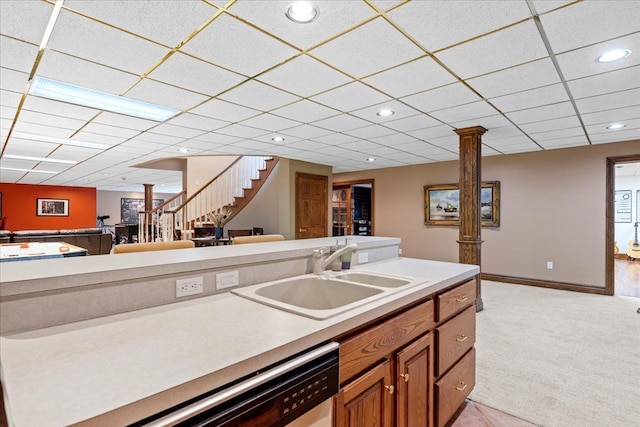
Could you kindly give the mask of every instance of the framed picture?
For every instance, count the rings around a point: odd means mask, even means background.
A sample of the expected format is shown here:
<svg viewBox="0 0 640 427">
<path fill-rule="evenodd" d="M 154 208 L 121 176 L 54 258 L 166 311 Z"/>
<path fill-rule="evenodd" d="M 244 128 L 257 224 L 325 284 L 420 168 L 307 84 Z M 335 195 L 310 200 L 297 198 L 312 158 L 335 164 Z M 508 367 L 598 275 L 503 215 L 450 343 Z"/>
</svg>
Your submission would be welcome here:
<svg viewBox="0 0 640 427">
<path fill-rule="evenodd" d="M 616 223 L 632 223 L 632 190 L 616 190 L 614 193 L 614 215 Z"/>
<path fill-rule="evenodd" d="M 138 212 L 145 210 L 144 199 L 140 198 L 121 198 L 121 224 L 138 224 Z M 153 199 L 153 207 L 156 207 L 163 203 L 164 203 L 164 199 Z"/>
<path fill-rule="evenodd" d="M 425 225 L 432 225 L 455 226 L 459 226 L 460 202 L 460 193 L 458 184 L 444 184 L 440 185 L 424 185 L 424 201 Z M 499 227 L 500 223 L 499 219 L 500 185 L 499 181 L 482 182 L 481 193 L 481 225 L 485 227 Z"/>
<path fill-rule="evenodd" d="M 69 199 L 54 199 L 38 198 L 36 204 L 36 216 L 69 216 Z"/>
</svg>

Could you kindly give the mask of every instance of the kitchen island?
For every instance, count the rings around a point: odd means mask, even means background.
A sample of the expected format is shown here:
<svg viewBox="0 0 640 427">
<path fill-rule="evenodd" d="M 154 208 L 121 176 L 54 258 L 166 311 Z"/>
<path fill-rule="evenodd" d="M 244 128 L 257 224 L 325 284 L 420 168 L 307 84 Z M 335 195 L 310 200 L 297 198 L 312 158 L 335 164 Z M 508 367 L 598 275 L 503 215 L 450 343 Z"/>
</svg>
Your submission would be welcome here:
<svg viewBox="0 0 640 427">
<path fill-rule="evenodd" d="M 264 305 L 230 293 L 228 289 L 216 290 L 215 274 L 239 270 L 239 287 L 310 273 L 311 250 L 333 244 L 331 238 L 222 247 L 198 248 L 150 254 L 146 253 L 86 258 L 89 264 L 68 258 L 56 265 L 54 260 L 33 261 L 33 268 L 4 270 L 0 294 L 0 313 L 3 329 L 0 338 L 0 358 L 5 405 L 12 426 L 74 425 L 127 425 L 223 385 L 320 343 L 336 338 L 475 276 L 480 269 L 476 266 L 403 258 L 398 258 L 399 239 L 378 237 L 353 237 L 359 252 L 367 252 L 369 263 L 354 266 L 354 270 L 413 277 L 414 286 L 324 320 L 311 319 Z M 204 278 L 204 293 L 185 299 L 175 298 L 175 280 L 196 275 Z"/>
</svg>

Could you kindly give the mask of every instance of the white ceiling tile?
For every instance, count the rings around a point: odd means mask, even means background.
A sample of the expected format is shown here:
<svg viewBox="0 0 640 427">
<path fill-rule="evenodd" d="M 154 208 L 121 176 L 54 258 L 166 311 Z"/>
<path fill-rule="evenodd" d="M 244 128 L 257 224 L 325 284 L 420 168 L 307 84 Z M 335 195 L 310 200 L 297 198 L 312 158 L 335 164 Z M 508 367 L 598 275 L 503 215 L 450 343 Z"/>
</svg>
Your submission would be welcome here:
<svg viewBox="0 0 640 427">
<path fill-rule="evenodd" d="M 197 107 L 190 110 L 190 112 L 207 117 L 232 123 L 241 121 L 260 114 L 260 111 L 231 103 L 217 99 L 212 99 Z"/>
<path fill-rule="evenodd" d="M 574 0 L 531 0 L 531 3 L 535 6 L 535 11 L 539 14 L 543 14 L 568 4 L 574 2 Z"/>
<path fill-rule="evenodd" d="M 541 16 L 541 21 L 552 48 L 556 54 L 580 47 L 632 33 L 638 31 L 638 22 L 640 22 L 640 9 L 636 1 L 618 0 L 611 1 L 589 1 L 577 2 L 565 7 Z"/>
<path fill-rule="evenodd" d="M 51 143 L 30 140 L 12 137 L 12 144 L 8 144 L 5 152 L 6 154 L 31 156 L 44 157 L 48 156 L 51 152 L 60 147 L 60 145 Z"/>
<path fill-rule="evenodd" d="M 312 55 L 336 66 L 350 75 L 357 77 L 363 77 L 414 59 L 425 53 L 382 18 L 377 18 L 311 51 Z"/>
<path fill-rule="evenodd" d="M 313 150 L 325 147 L 327 145 L 321 143 L 306 139 L 302 139 L 304 140 L 299 140 L 290 144 L 285 144 L 285 146 L 293 148 L 299 150 L 304 151 L 308 155 L 313 156 L 312 150 Z"/>
<path fill-rule="evenodd" d="M 147 132 L 129 139 L 128 141 L 135 142 L 135 141 L 142 142 L 149 142 L 164 145 L 172 145 L 180 142 L 185 138 Z"/>
<path fill-rule="evenodd" d="M 506 116 L 518 125 L 528 123 L 537 122 L 560 117 L 566 117 L 575 115 L 575 111 L 570 101 L 556 104 L 543 106 L 529 109 L 506 113 Z"/>
<path fill-rule="evenodd" d="M 436 55 L 445 65 L 462 78 L 468 78 L 531 61 L 547 57 L 548 53 L 533 21 L 529 20 L 519 24 L 454 47 L 441 52 Z"/>
<path fill-rule="evenodd" d="M 557 59 L 563 74 L 566 80 L 571 80 L 587 76 L 595 75 L 640 64 L 640 55 L 633 53 L 627 57 L 620 60 L 608 63 L 600 63 L 596 61 L 596 58 L 608 50 L 614 48 L 625 48 L 630 49 L 634 52 L 640 52 L 640 32 L 624 37 L 596 44 L 580 49 L 557 55 Z"/>
<path fill-rule="evenodd" d="M 408 32 L 422 45 L 428 50 L 432 52 L 454 44 L 489 32 L 529 17 L 530 13 L 524 1 L 519 2 L 489 1 L 453 1 L 432 0 L 428 1 L 416 1 L 405 4 L 389 13 L 389 17 L 403 29 Z M 430 20 L 429 17 L 438 17 Z"/>
<path fill-rule="evenodd" d="M 0 35 L 0 63 L 3 67 L 12 69 L 23 72 L 30 73 L 32 69 L 38 53 L 38 46 L 16 40 Z"/>
<path fill-rule="evenodd" d="M 211 132 L 192 138 L 196 141 L 201 141 L 207 143 L 211 143 L 220 145 L 224 145 L 233 143 L 243 139 L 238 137 L 227 135 L 225 135 L 213 132 Z"/>
<path fill-rule="evenodd" d="M 640 87 L 640 65 L 634 66 L 615 71 L 605 73 L 590 77 L 569 81 L 568 85 L 574 98 L 582 98 L 630 89 Z"/>
<path fill-rule="evenodd" d="M 207 99 L 205 96 L 189 91 L 148 79 L 143 79 L 123 96 L 150 103 L 180 110 L 186 110 L 202 102 Z"/>
<path fill-rule="evenodd" d="M 560 78 L 550 58 L 546 58 L 492 73 L 469 79 L 467 83 L 486 98 L 492 98 L 538 87 L 545 86 L 560 82 Z"/>
<path fill-rule="evenodd" d="M 371 126 L 362 127 L 357 129 L 353 129 L 345 132 L 347 134 L 356 137 L 366 139 L 380 138 L 381 137 L 393 134 L 394 132 L 388 128 L 380 125 L 369 125 Z"/>
<path fill-rule="evenodd" d="M 272 111 L 271 112 L 272 114 L 291 119 L 303 123 L 308 123 L 312 121 L 315 121 L 339 114 L 339 111 L 327 107 L 305 99 Z"/>
<path fill-rule="evenodd" d="M 300 140 L 301 139 L 287 134 L 285 138 L 282 133 L 278 132 L 272 132 L 274 133 L 269 133 L 252 138 L 252 140 L 272 144 L 278 145 L 289 144 Z M 284 141 L 275 141 L 272 139 L 276 137 L 284 138 Z"/>
<path fill-rule="evenodd" d="M 640 132 L 636 129 L 623 130 L 625 129 L 610 133 L 601 133 L 591 136 L 590 137 L 591 142 L 595 144 L 617 142 L 631 140 L 638 140 L 640 137 Z"/>
<path fill-rule="evenodd" d="M 435 138 L 430 138 L 428 142 L 435 146 L 441 147 L 446 149 L 449 151 L 455 151 L 457 154 L 459 146 L 460 140 L 459 135 L 452 133 L 452 134 L 439 137 Z"/>
<path fill-rule="evenodd" d="M 397 98 L 431 89 L 454 82 L 456 79 L 452 74 L 439 65 L 431 57 L 425 57 L 369 77 L 363 80 L 364 82 L 380 89 L 389 95 Z"/>
<path fill-rule="evenodd" d="M 282 133 L 286 135 L 291 135 L 303 139 L 310 139 L 318 137 L 328 135 L 334 132 L 315 126 L 306 124 L 293 128 L 288 129 Z"/>
<path fill-rule="evenodd" d="M 497 114 L 493 114 L 495 115 L 485 116 L 480 118 L 476 118 L 460 121 L 458 122 L 452 121 L 449 123 L 457 129 L 475 126 L 479 125 L 491 131 L 496 128 L 510 127 L 514 126 L 512 124 L 505 116 Z"/>
<path fill-rule="evenodd" d="M 450 85 L 402 98 L 402 101 L 421 111 L 428 113 L 434 111 L 469 103 L 481 100 L 478 96 L 461 83 L 455 83 Z"/>
<path fill-rule="evenodd" d="M 505 113 L 522 110 L 552 104 L 569 101 L 569 97 L 563 85 L 559 83 L 551 85 L 512 94 L 489 99 L 489 101 L 493 104 L 500 110 Z"/>
<path fill-rule="evenodd" d="M 449 136 L 454 134 L 454 130 L 451 126 L 445 125 L 441 125 L 407 132 L 410 135 L 416 138 L 423 140 L 429 140 L 442 137 Z"/>
<path fill-rule="evenodd" d="M 176 52 L 151 73 L 147 77 L 166 83 L 210 96 L 215 96 L 244 81 L 246 77 L 236 73 L 231 72 L 186 55 L 180 52 Z"/>
<path fill-rule="evenodd" d="M 539 142 L 542 147 L 547 150 L 580 146 L 590 145 L 585 136 L 576 136 L 578 137 L 559 138 L 559 139 L 543 141 Z"/>
<path fill-rule="evenodd" d="M 9 69 L 8 68 L 0 67 L 0 89 L 7 91 L 11 91 L 16 93 L 21 94 L 25 89 L 29 74 L 27 73 Z M 3 105 L 7 105 L 4 99 L 0 99 Z"/>
<path fill-rule="evenodd" d="M 381 123 L 386 123 L 403 118 L 414 116 L 421 113 L 407 105 L 395 100 L 385 102 L 350 112 L 350 114 L 372 122 Z M 389 116 L 378 116 L 377 113 L 383 109 L 393 110 L 394 114 Z"/>
<path fill-rule="evenodd" d="M 396 133 L 388 135 L 369 139 L 372 141 L 382 145 L 386 147 L 394 147 L 403 144 L 419 141 L 419 139 L 409 135 L 400 133 Z"/>
<path fill-rule="evenodd" d="M 620 131 L 629 131 L 635 129 L 640 138 L 640 118 L 629 120 L 625 120 L 624 123 L 625 127 L 617 130 L 613 130 L 607 129 L 607 124 L 598 124 L 586 126 L 587 131 L 590 135 L 594 135 L 603 133 L 610 134 L 614 134 Z"/>
<path fill-rule="evenodd" d="M 535 132 L 529 133 L 529 136 L 537 142 L 541 143 L 545 141 L 551 141 L 560 139 L 564 138 L 575 137 L 581 137 L 586 143 L 585 131 L 580 127 L 574 127 L 572 128 L 560 129 L 542 132 Z"/>
<path fill-rule="evenodd" d="M 80 106 L 28 95 L 22 108 L 26 110 L 47 113 L 51 113 L 60 116 L 83 120 L 89 120 L 100 113 L 100 110 Z"/>
<path fill-rule="evenodd" d="M 347 83 L 351 81 L 349 77 L 337 71 L 306 55 L 302 55 L 266 73 L 259 76 L 258 80 L 283 89 L 296 94 L 302 97 L 307 97 Z M 305 78 L 305 76 L 313 76 L 313 78 Z"/>
<path fill-rule="evenodd" d="M 442 150 L 440 147 L 436 147 L 429 143 L 424 141 L 415 140 L 415 141 L 407 143 L 394 146 L 395 149 L 411 153 L 418 152 L 422 153 L 419 155 L 424 155 L 424 152 L 436 153 Z"/>
<path fill-rule="evenodd" d="M 477 119 L 483 117 L 492 116 L 496 114 L 496 110 L 483 100 L 475 102 L 441 110 L 431 112 L 430 115 L 439 120 L 449 123 L 459 121 L 465 121 L 473 119 Z"/>
<path fill-rule="evenodd" d="M 640 105 L 631 106 L 623 108 L 585 114 L 581 116 L 585 125 L 602 124 L 604 123 L 609 124 L 616 122 L 623 122 L 640 117 Z"/>
<path fill-rule="evenodd" d="M 501 147 L 500 151 L 505 154 L 513 154 L 517 153 L 537 151 L 543 150 L 533 142 L 529 141 L 524 143 L 517 144 Z"/>
<path fill-rule="evenodd" d="M 580 126 L 579 120 L 575 117 L 566 117 L 526 124 L 520 126 L 522 130 L 530 134 L 532 133 L 549 131 L 554 130 L 571 128 L 575 128 Z"/>
<path fill-rule="evenodd" d="M 355 110 L 391 100 L 389 97 L 358 82 L 354 82 L 343 86 L 313 97 L 311 99 L 321 104 L 346 112 Z"/>
<path fill-rule="evenodd" d="M 80 16 L 68 11 L 62 10 L 53 31 L 47 48 L 56 50 L 88 60 L 137 74 L 141 74 L 148 70 L 161 58 L 170 51 L 158 45 Z M 126 46 L 125 50 L 121 46 Z"/>
<path fill-rule="evenodd" d="M 295 121 L 287 119 L 271 114 L 266 113 L 261 115 L 253 117 L 242 122 L 243 125 L 250 126 L 255 128 L 264 129 L 272 132 L 276 132 L 285 129 L 298 126 L 302 123 Z"/>
<path fill-rule="evenodd" d="M 301 151 L 292 147 L 282 146 L 274 146 L 274 147 L 270 149 L 271 154 L 281 157 L 285 157 L 296 156 Z"/>
<path fill-rule="evenodd" d="M 122 93 L 138 81 L 138 77 L 134 74 L 119 71 L 109 67 L 105 67 L 95 63 L 87 61 L 54 51 L 47 50 L 43 56 L 37 71 L 37 76 L 43 77 L 64 82 L 91 89 L 118 95 Z"/>
<path fill-rule="evenodd" d="M 207 131 L 212 131 L 228 125 L 230 123 L 224 121 L 200 115 L 188 113 L 183 113 L 165 122 L 167 124 L 185 127 Z"/>
<path fill-rule="evenodd" d="M 353 142 L 358 140 L 359 138 L 345 134 L 341 133 L 333 133 L 328 135 L 314 138 L 314 142 L 315 141 L 330 145 L 341 145 L 349 142 Z"/>
<path fill-rule="evenodd" d="M 0 90 L 0 105 L 2 105 L 3 112 L 10 111 L 10 115 L 6 116 L 3 114 L 2 117 L 7 118 L 13 119 L 14 116 L 20 101 L 22 97 L 21 94 L 4 90 Z"/>
<path fill-rule="evenodd" d="M 526 143 L 531 143 L 531 138 L 525 135 L 520 132 L 519 135 L 512 135 L 508 137 L 501 138 L 493 140 L 485 137 L 487 134 L 483 135 L 483 143 L 497 150 L 501 150 L 502 147 L 507 146 Z"/>
<path fill-rule="evenodd" d="M 390 121 L 385 123 L 385 126 L 400 132 L 404 132 L 409 131 L 440 125 L 442 123 L 433 118 L 424 114 L 419 114 L 414 116 L 413 116 L 402 119 Z"/>
<path fill-rule="evenodd" d="M 298 97 L 259 82 L 251 80 L 245 83 L 240 86 L 221 95 L 217 98 L 235 103 L 239 105 L 250 106 L 265 112 L 281 107 L 299 100 Z"/>
<path fill-rule="evenodd" d="M 64 146 L 63 145 L 50 155 L 49 158 L 66 160 L 70 160 L 79 161 L 87 159 L 100 154 L 102 151 L 94 149 L 81 147 Z"/>
<path fill-rule="evenodd" d="M 319 9 L 319 17 L 310 24 L 298 24 L 291 21 L 285 16 L 286 9 L 292 2 L 288 0 L 282 1 L 246 1 L 237 1 L 228 9 L 229 13 L 240 17 L 260 26 L 268 32 L 288 41 L 300 49 L 308 49 L 339 34 L 374 15 L 375 11 L 363 2 L 355 1 L 323 1 L 316 4 Z M 218 3 L 226 3 L 225 0 Z"/>
<path fill-rule="evenodd" d="M 13 121 L 14 118 L 17 111 L 17 108 L 4 106 L 0 106 L 0 119 L 8 121 L 7 128 L 8 129 Z M 0 91 L 0 96 L 2 96 L 7 92 Z"/>
<path fill-rule="evenodd" d="M 254 76 L 280 63 L 286 59 L 295 55 L 297 51 L 275 39 L 225 14 L 222 14 L 185 45 L 181 47 L 182 51 L 187 52 L 217 65 L 247 76 Z M 270 52 L 266 56 L 264 52 Z"/>
<path fill-rule="evenodd" d="M 74 135 L 73 140 L 76 140 L 84 142 L 97 143 L 109 145 L 113 146 L 120 143 L 125 141 L 125 138 L 111 135 L 97 134 L 83 130 Z"/>
<path fill-rule="evenodd" d="M 340 115 L 321 120 L 313 123 L 313 125 L 322 128 L 339 132 L 342 132 L 354 129 L 361 128 L 371 125 L 369 124 L 371 123 L 356 117 L 346 114 L 342 114 Z"/>
<path fill-rule="evenodd" d="M 259 136 L 267 133 L 267 131 L 239 124 L 232 124 L 216 131 L 215 133 L 243 138 L 251 138 Z"/>
<path fill-rule="evenodd" d="M 523 136 L 523 132 L 514 126 L 511 125 L 503 127 L 493 127 L 488 130 L 482 137 L 482 141 L 490 145 L 495 144 L 503 143 L 505 139 Z"/>
<path fill-rule="evenodd" d="M 43 125 L 20 120 L 16 124 L 14 128 L 14 132 L 21 132 L 39 135 L 43 135 L 63 138 L 67 138 L 73 133 L 72 129 L 60 127 Z"/>
<path fill-rule="evenodd" d="M 78 11 L 103 21 L 107 21 L 119 27 L 171 47 L 176 46 L 190 35 L 192 31 L 199 27 L 218 10 L 203 2 L 195 1 L 163 1 L 161 8 L 155 1 L 125 1 L 103 0 L 99 1 L 65 0 L 64 6 Z M 175 25 L 178 21 L 181 25 Z"/>
<path fill-rule="evenodd" d="M 41 42 L 46 28 L 54 8 L 52 4 L 40 1 L 10 0 L 2 0 L 0 3 L 0 11 L 2 18 L 0 21 L 0 33 L 9 36 L 39 45 Z"/>
<path fill-rule="evenodd" d="M 614 93 L 575 100 L 579 111 L 583 114 L 594 112 L 620 108 L 638 105 L 640 104 L 640 88 L 616 93 Z"/>
<path fill-rule="evenodd" d="M 186 127 L 163 123 L 150 130 L 148 134 L 158 134 L 178 137 L 181 138 L 191 138 L 196 137 L 205 133 L 203 130 L 198 129 L 194 129 Z"/>
<path fill-rule="evenodd" d="M 370 149 L 380 148 L 380 145 L 369 141 L 363 140 L 359 140 L 341 145 L 342 148 L 348 149 L 356 151 L 366 151 Z"/>
<path fill-rule="evenodd" d="M 255 151 L 255 154 L 262 153 L 269 154 L 271 149 L 275 146 L 272 144 L 266 143 L 253 140 L 243 140 L 233 144 L 232 143 L 233 147 L 237 147 L 246 148 Z"/>
<path fill-rule="evenodd" d="M 95 134 L 100 134 L 113 137 L 128 138 L 134 137 L 140 133 L 140 130 L 131 129 L 92 122 L 83 127 L 82 131 Z"/>
</svg>

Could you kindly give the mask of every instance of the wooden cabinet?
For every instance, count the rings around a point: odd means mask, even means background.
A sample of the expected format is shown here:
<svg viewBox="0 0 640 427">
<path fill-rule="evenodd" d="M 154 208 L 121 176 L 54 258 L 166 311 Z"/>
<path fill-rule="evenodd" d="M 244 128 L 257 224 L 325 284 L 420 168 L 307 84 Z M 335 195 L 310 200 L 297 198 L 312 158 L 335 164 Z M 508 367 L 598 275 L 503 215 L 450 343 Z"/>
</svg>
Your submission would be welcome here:
<svg viewBox="0 0 640 427">
<path fill-rule="evenodd" d="M 430 296 L 419 304 L 388 318 L 375 322 L 366 328 L 336 339 L 340 344 L 340 376 L 341 390 L 334 400 L 334 426 L 395 426 L 399 427 L 444 426 L 449 420 L 475 385 L 475 279 Z"/>
</svg>

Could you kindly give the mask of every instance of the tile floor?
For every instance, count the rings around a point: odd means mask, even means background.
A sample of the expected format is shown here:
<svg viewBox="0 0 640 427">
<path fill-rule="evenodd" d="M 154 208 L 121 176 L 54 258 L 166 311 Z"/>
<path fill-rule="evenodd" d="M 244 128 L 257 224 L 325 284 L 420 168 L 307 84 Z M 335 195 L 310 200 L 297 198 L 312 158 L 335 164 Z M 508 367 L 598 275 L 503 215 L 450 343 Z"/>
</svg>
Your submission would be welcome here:
<svg viewBox="0 0 640 427">
<path fill-rule="evenodd" d="M 512 416 L 489 407 L 473 402 L 467 399 L 458 416 L 450 427 L 537 427 L 536 425 Z"/>
</svg>

